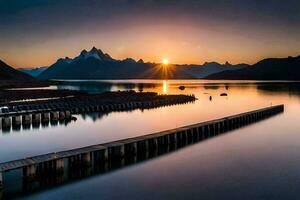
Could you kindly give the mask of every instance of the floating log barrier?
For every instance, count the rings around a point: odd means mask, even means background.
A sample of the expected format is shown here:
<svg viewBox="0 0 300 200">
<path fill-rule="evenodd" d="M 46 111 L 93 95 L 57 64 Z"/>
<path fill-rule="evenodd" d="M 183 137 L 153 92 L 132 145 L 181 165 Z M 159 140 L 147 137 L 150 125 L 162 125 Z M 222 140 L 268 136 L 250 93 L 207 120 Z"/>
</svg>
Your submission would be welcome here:
<svg viewBox="0 0 300 200">
<path fill-rule="evenodd" d="M 0 188 L 4 189 L 3 178 L 3 173 L 7 172 L 11 170 L 22 169 L 25 186 L 32 184 L 36 185 L 36 180 L 41 186 L 43 181 L 50 179 L 55 176 L 56 182 L 62 183 L 66 174 L 70 178 L 81 176 L 88 176 L 95 170 L 106 170 L 118 166 L 122 166 L 136 160 L 144 160 L 151 157 L 184 147 L 188 145 L 196 143 L 204 139 L 213 137 L 229 131 L 264 119 L 280 113 L 284 111 L 284 105 L 278 105 L 236 115 L 214 120 L 156 133 L 117 141 L 103 144 L 96 145 L 65 151 L 58 152 L 2 163 L 0 165 Z"/>
</svg>

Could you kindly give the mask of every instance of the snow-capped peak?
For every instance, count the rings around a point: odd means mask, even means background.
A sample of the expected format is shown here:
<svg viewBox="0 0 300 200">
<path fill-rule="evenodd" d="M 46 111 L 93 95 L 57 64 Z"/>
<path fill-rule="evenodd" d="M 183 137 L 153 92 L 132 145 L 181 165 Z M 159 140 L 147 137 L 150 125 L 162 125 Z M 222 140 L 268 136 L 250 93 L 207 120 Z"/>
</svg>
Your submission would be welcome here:
<svg viewBox="0 0 300 200">
<path fill-rule="evenodd" d="M 80 55 L 73 59 L 75 60 L 82 59 L 86 59 L 92 57 L 96 58 L 97 59 L 101 60 L 101 59 L 98 54 L 97 52 L 97 48 L 96 51 L 94 48 L 90 51 L 89 52 L 84 49 L 85 50 L 81 51 Z"/>
<path fill-rule="evenodd" d="M 109 56 L 111 55 L 102 52 L 101 50 L 96 48 L 97 47 L 93 47 L 90 51 L 85 50 L 85 49 L 81 51 L 80 55 L 76 57 L 73 59 L 67 57 L 63 59 L 64 58 L 62 58 L 57 61 L 62 62 L 67 62 L 69 64 L 76 61 L 81 60 L 85 60 L 89 58 L 94 58 L 101 61 L 114 61 L 114 59 Z"/>
</svg>

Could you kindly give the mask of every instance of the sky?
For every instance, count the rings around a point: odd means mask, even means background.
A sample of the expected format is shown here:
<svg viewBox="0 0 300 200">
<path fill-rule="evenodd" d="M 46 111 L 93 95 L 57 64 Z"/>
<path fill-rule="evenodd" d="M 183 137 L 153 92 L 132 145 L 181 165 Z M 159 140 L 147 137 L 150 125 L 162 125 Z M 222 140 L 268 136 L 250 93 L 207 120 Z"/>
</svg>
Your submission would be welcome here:
<svg viewBox="0 0 300 200">
<path fill-rule="evenodd" d="M 84 49 L 88 50 L 95 46 L 117 59 L 131 58 L 154 62 L 160 62 L 167 57 L 171 63 L 186 64 L 199 64 L 212 61 L 223 63 L 227 61 L 234 64 L 239 63 L 254 63 L 266 57 L 277 57 L 296 56 L 300 55 L 300 0 L 175 0 L 0 0 L 0 59 L 15 67 L 31 67 L 48 66 L 54 63 L 59 57 L 75 57 Z"/>
</svg>

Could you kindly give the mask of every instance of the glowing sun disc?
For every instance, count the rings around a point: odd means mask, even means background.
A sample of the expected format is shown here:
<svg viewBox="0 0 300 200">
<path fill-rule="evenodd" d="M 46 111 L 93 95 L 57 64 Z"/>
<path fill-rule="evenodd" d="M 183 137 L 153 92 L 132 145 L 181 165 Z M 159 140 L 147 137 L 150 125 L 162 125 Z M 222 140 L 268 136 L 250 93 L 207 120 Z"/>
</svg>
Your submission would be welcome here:
<svg viewBox="0 0 300 200">
<path fill-rule="evenodd" d="M 169 60 L 166 58 L 163 59 L 163 64 L 166 65 L 168 65 L 169 64 Z"/>
</svg>

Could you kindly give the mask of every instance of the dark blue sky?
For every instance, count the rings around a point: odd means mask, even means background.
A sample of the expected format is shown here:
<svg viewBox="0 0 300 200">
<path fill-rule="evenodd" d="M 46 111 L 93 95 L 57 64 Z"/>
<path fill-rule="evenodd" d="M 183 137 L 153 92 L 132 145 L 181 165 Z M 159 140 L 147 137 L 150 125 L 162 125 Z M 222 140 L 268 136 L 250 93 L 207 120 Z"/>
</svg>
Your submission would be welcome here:
<svg viewBox="0 0 300 200">
<path fill-rule="evenodd" d="M 299 48 L 300 44 L 300 1 L 294 0 L 226 0 L 123 0 L 0 0 L 0 58 L 18 67 L 49 65 L 59 57 L 70 56 L 75 56 L 81 49 L 96 46 L 118 58 L 130 57 L 141 58 L 151 61 L 157 61 L 164 57 L 169 57 L 171 61 L 179 63 L 199 63 L 212 60 L 223 62 L 227 60 L 235 63 L 240 62 L 248 62 L 252 63 L 264 57 L 294 55 L 300 54 Z"/>
</svg>

